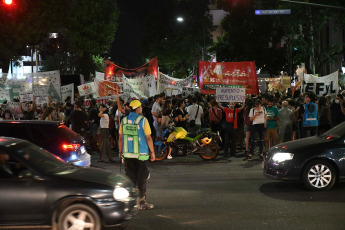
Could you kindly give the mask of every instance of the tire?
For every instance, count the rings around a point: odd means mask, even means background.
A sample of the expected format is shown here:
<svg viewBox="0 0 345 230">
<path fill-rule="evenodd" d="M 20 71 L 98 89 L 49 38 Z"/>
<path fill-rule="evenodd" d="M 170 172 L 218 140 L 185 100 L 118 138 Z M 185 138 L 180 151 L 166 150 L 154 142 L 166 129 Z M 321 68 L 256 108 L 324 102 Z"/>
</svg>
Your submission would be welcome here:
<svg viewBox="0 0 345 230">
<path fill-rule="evenodd" d="M 201 158 L 205 159 L 206 160 L 212 160 L 216 158 L 218 154 L 219 151 L 217 145 L 214 143 L 212 142 L 202 148 L 201 149 L 199 154 Z"/>
<path fill-rule="evenodd" d="M 311 162 L 305 167 L 305 168 L 303 172 L 303 183 L 306 188 L 313 191 L 323 191 L 328 190 L 334 186 L 336 178 L 336 172 L 333 165 L 329 162 L 324 160 L 316 160 Z"/>
<path fill-rule="evenodd" d="M 168 154 L 168 146 L 163 152 L 162 149 L 159 153 L 158 150 L 158 146 L 156 145 L 154 145 L 154 149 L 156 158 L 155 159 L 156 161 L 160 161 L 166 158 Z M 163 148 L 163 145 L 162 146 Z"/>
<path fill-rule="evenodd" d="M 99 230 L 101 230 L 102 229 L 100 217 L 99 215 L 94 209 L 87 205 L 81 204 L 75 204 L 70 206 L 69 206 L 63 210 L 59 216 L 58 221 L 58 229 L 69 229 L 75 227 L 75 229 Z"/>
</svg>

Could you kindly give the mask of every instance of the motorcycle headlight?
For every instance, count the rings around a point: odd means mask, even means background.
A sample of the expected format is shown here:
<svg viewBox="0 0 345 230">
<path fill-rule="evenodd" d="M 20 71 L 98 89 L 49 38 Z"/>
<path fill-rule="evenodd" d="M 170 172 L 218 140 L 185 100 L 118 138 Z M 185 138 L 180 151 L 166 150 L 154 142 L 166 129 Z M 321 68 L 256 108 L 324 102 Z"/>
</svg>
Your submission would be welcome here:
<svg viewBox="0 0 345 230">
<path fill-rule="evenodd" d="M 113 195 L 116 200 L 123 201 L 127 201 L 129 197 L 129 193 L 128 190 L 122 187 L 116 187 L 114 190 Z"/>
<path fill-rule="evenodd" d="M 275 153 L 272 158 L 272 160 L 278 163 L 283 162 L 288 160 L 292 160 L 294 155 L 295 154 L 289 153 L 279 152 L 281 153 Z"/>
</svg>

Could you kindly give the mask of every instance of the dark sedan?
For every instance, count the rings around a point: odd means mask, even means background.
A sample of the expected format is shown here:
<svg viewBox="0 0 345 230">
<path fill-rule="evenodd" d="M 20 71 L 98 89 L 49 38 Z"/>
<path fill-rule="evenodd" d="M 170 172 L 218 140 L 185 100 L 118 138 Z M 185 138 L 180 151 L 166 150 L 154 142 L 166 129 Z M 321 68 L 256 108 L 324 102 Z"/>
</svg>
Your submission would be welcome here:
<svg viewBox="0 0 345 230">
<path fill-rule="evenodd" d="M 319 191 L 331 189 L 336 181 L 345 181 L 345 165 L 344 161 L 345 157 L 345 121 L 339 125 L 331 129 L 322 135 L 310 137 L 284 143 L 272 147 L 263 162 L 264 175 L 272 179 L 289 180 L 295 180 L 302 181 L 307 189 Z"/>
<path fill-rule="evenodd" d="M 105 226 L 118 226 L 135 215 L 137 211 L 138 194 L 133 184 L 126 176 L 119 174 L 113 174 L 100 169 L 79 167 L 68 164 L 56 156 L 29 142 L 18 139 L 0 137 L 0 226 L 30 226 L 49 225 L 57 229 L 89 229 L 98 230 Z"/>
</svg>

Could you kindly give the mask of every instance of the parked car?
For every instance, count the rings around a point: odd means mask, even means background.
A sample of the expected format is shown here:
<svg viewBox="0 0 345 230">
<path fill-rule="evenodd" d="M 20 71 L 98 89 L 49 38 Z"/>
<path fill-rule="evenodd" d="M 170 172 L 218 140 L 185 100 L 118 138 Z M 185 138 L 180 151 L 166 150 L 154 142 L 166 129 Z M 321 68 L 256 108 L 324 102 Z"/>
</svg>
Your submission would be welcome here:
<svg viewBox="0 0 345 230">
<path fill-rule="evenodd" d="M 263 160 L 263 167 L 264 175 L 272 179 L 287 180 L 297 180 L 302 181 L 306 188 L 310 190 L 314 190 L 318 191 L 331 189 L 336 181 L 345 181 L 345 165 L 344 161 L 345 155 L 345 122 L 342 123 L 319 136 L 310 137 L 284 143 L 272 147 Z"/>
<path fill-rule="evenodd" d="M 14 137 L 27 140 L 45 149 L 59 157 L 68 163 L 80 166 L 90 166 L 91 161 L 91 157 L 86 151 L 84 138 L 65 126 L 62 122 L 42 121 L 36 120 L 28 121 L 14 120 L 16 121 L 0 121 L 0 136 Z"/>
<path fill-rule="evenodd" d="M 132 218 L 137 213 L 138 193 L 130 179 L 121 174 L 114 174 L 101 169 L 74 166 L 66 163 L 58 157 L 39 147 L 27 141 L 13 138 L 0 137 L 0 226 L 32 226 L 49 225 L 56 229 L 90 229 L 99 230 L 106 226 L 117 226 Z"/>
</svg>

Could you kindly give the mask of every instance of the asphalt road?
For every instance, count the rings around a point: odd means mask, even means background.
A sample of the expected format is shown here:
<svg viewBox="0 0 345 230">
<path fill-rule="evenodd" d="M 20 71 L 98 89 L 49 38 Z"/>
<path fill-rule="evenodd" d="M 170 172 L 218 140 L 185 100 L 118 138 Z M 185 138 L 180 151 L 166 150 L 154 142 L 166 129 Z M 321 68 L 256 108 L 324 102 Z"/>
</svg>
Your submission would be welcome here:
<svg viewBox="0 0 345 230">
<path fill-rule="evenodd" d="M 345 184 L 338 185 L 330 191 L 322 192 L 312 192 L 305 190 L 303 186 L 297 183 L 276 181 L 265 178 L 262 174 L 261 163 L 257 158 L 249 162 L 241 160 L 244 158 L 231 158 L 230 162 L 219 160 L 208 162 L 203 160 L 198 156 L 188 156 L 188 158 L 178 157 L 171 160 L 150 163 L 151 178 L 148 183 L 147 200 L 155 205 L 154 210 L 140 211 L 138 215 L 127 223 L 125 229 L 133 230 L 162 229 L 166 230 L 187 229 L 195 230 L 204 229 L 301 229 L 305 230 L 326 229 L 345 229 L 344 215 L 345 211 Z M 99 163 L 95 161 L 96 155 L 93 155 L 93 166 L 120 173 L 120 163 Z"/>
</svg>

